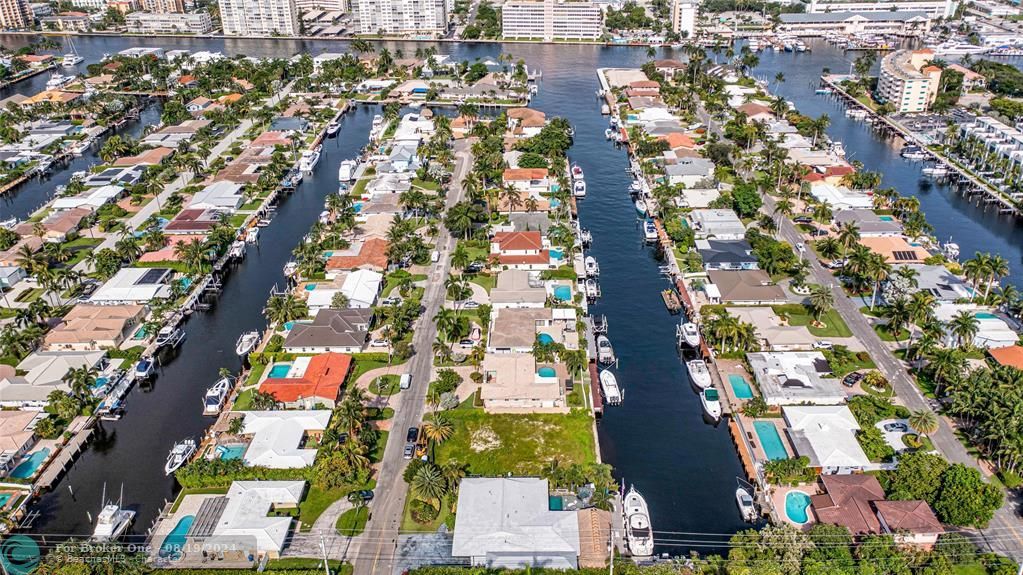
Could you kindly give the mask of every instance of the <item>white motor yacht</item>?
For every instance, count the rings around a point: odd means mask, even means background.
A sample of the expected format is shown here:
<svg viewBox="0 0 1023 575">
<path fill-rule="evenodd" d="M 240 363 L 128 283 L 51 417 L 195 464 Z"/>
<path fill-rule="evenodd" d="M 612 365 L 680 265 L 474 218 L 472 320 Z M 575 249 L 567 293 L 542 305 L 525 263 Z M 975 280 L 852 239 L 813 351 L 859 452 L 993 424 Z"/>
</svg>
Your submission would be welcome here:
<svg viewBox="0 0 1023 575">
<path fill-rule="evenodd" d="M 57 90 L 71 83 L 76 78 L 73 76 L 67 76 L 60 74 L 52 74 L 46 84 L 46 88 L 49 90 Z"/>
<path fill-rule="evenodd" d="M 571 175 L 573 180 L 580 180 L 584 178 L 584 174 L 582 168 L 577 164 L 573 164 L 571 168 Z"/>
<path fill-rule="evenodd" d="M 715 388 L 709 388 L 702 391 L 700 396 L 701 400 L 701 403 L 706 414 L 715 420 L 720 419 L 722 411 L 719 394 Z"/>
<path fill-rule="evenodd" d="M 203 403 L 203 415 L 215 416 L 219 414 L 231 390 L 231 380 L 227 376 L 219 380 L 205 392 Z"/>
<path fill-rule="evenodd" d="M 643 192 L 643 183 L 639 180 L 634 180 L 630 185 L 629 192 Z"/>
<path fill-rule="evenodd" d="M 135 379 L 147 379 L 152 375 L 155 369 L 155 362 L 152 357 L 142 356 L 135 365 L 134 372 Z"/>
<path fill-rule="evenodd" d="M 691 380 L 694 385 L 700 389 L 706 389 L 710 387 L 712 382 L 711 375 L 707 366 L 703 360 L 698 359 L 686 362 L 687 369 Z"/>
<path fill-rule="evenodd" d="M 751 522 L 755 521 L 757 517 L 757 513 L 753 499 L 749 492 L 744 487 L 738 487 L 735 494 L 740 513 L 744 521 Z"/>
<path fill-rule="evenodd" d="M 587 192 L 586 183 L 584 180 L 580 179 L 575 181 L 573 185 L 573 195 L 576 197 L 585 197 Z"/>
<path fill-rule="evenodd" d="M 615 360 L 615 356 L 610 342 L 605 335 L 598 335 L 596 342 L 598 361 L 603 364 L 612 364 Z"/>
<path fill-rule="evenodd" d="M 622 397 L 616 378 L 613 373 L 606 369 L 600 372 L 599 378 L 604 399 L 608 405 L 617 405 L 621 403 Z"/>
<path fill-rule="evenodd" d="M 599 276 L 599 266 L 596 260 L 593 256 L 586 256 L 584 260 L 584 265 L 587 276 L 591 277 L 595 277 Z"/>
<path fill-rule="evenodd" d="M 965 42 L 948 41 L 932 47 L 935 55 L 940 56 L 963 55 L 973 55 L 982 54 L 991 51 L 993 48 L 989 46 L 976 45 Z"/>
<path fill-rule="evenodd" d="M 684 343 L 689 346 L 695 348 L 699 347 L 700 343 L 700 335 L 698 327 L 695 323 L 687 321 L 681 325 L 680 330 L 681 336 Z"/>
<path fill-rule="evenodd" d="M 197 449 L 197 445 L 194 439 L 188 438 L 174 445 L 168 456 L 165 466 L 165 471 L 166 475 L 170 475 L 185 464 L 195 453 Z"/>
<path fill-rule="evenodd" d="M 591 300 L 598 298 L 600 294 L 599 284 L 592 278 L 587 278 L 584 283 L 584 289 L 586 297 Z"/>
<path fill-rule="evenodd" d="M 320 158 L 320 151 L 321 149 L 318 145 L 315 149 L 303 151 L 299 163 L 299 168 L 302 173 L 312 173 Z"/>
<path fill-rule="evenodd" d="M 657 241 L 658 235 L 656 227 L 652 220 L 646 220 L 644 223 L 644 239 L 649 242 Z"/>
<path fill-rule="evenodd" d="M 260 332 L 256 331 L 248 331 L 250 332 L 243 333 L 236 342 L 236 354 L 240 356 L 245 356 L 255 348 L 260 343 Z"/>
<path fill-rule="evenodd" d="M 338 132 L 340 128 L 340 124 L 337 122 L 330 122 L 326 129 L 326 133 L 328 137 L 334 137 Z"/>
<path fill-rule="evenodd" d="M 339 181 L 343 183 L 352 181 L 354 179 L 355 173 L 358 163 L 354 160 L 346 160 L 341 162 L 338 173 Z"/>
<path fill-rule="evenodd" d="M 850 118 L 855 119 L 863 119 L 867 117 L 867 113 L 865 110 L 857 108 L 846 109 L 845 115 Z"/>
<path fill-rule="evenodd" d="M 654 541 L 647 504 L 644 498 L 634 487 L 630 488 L 623 501 L 625 526 L 626 530 L 626 541 L 630 552 L 633 557 L 648 557 L 653 555 Z"/>
<path fill-rule="evenodd" d="M 922 147 L 914 145 L 907 145 L 901 149 L 900 154 L 903 158 L 911 160 L 920 160 L 927 159 L 929 155 Z"/>
<path fill-rule="evenodd" d="M 185 334 L 182 329 L 172 326 L 164 326 L 159 331 L 155 340 L 157 347 L 175 347 L 183 341 Z"/>
<path fill-rule="evenodd" d="M 77 65 L 84 61 L 84 58 L 76 54 L 72 53 L 69 53 L 62 56 L 61 61 L 61 65 L 66 68 L 72 67 Z"/>
<path fill-rule="evenodd" d="M 647 216 L 647 204 L 644 199 L 640 197 L 636 199 L 634 203 L 636 211 L 643 216 Z"/>
<path fill-rule="evenodd" d="M 922 173 L 929 176 L 936 177 L 941 177 L 946 176 L 950 173 L 949 169 L 944 166 L 938 165 L 938 166 L 923 168 Z"/>
<path fill-rule="evenodd" d="M 121 508 L 120 505 L 111 503 L 104 506 L 97 519 L 97 523 L 92 536 L 92 540 L 98 542 L 108 542 L 117 540 L 127 531 L 135 517 L 136 512 L 131 510 Z"/>
<path fill-rule="evenodd" d="M 11 217 L 0 221 L 0 228 L 11 230 L 18 225 L 19 221 L 17 217 Z"/>
<path fill-rule="evenodd" d="M 250 244 L 254 244 L 258 242 L 259 229 L 257 226 L 256 228 L 252 228 L 248 230 L 246 234 L 245 241 Z"/>
</svg>

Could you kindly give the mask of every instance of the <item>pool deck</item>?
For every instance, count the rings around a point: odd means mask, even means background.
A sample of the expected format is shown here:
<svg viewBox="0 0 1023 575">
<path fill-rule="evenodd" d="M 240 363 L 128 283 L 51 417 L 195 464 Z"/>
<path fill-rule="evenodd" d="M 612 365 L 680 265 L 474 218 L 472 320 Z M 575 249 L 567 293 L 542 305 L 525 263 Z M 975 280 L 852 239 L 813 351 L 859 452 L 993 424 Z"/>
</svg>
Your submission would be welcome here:
<svg viewBox="0 0 1023 575">
<path fill-rule="evenodd" d="M 821 493 L 815 484 L 809 485 L 802 485 L 794 487 L 784 486 L 778 486 L 773 489 L 770 497 L 776 509 L 781 510 L 778 514 L 783 521 L 803 531 L 808 531 L 817 521 L 816 517 L 813 511 L 812 504 L 807 510 L 808 521 L 803 524 L 796 523 L 790 520 L 784 510 L 786 501 L 787 494 L 792 491 L 801 491 L 811 496 Z"/>
</svg>

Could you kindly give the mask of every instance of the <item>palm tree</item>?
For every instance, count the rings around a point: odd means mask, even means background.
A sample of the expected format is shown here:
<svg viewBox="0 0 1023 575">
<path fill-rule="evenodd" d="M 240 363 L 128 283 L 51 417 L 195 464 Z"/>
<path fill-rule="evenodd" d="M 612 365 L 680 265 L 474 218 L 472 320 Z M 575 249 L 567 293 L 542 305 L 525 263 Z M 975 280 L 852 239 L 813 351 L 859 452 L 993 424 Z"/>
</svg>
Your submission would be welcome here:
<svg viewBox="0 0 1023 575">
<path fill-rule="evenodd" d="M 876 297 L 882 283 L 887 280 L 891 271 L 891 266 L 885 261 L 883 257 L 878 254 L 871 254 L 877 256 L 870 258 L 866 275 L 873 281 L 874 285 L 872 294 L 870 310 L 873 311 L 876 303 Z"/>
<path fill-rule="evenodd" d="M 849 249 L 854 245 L 858 244 L 860 237 L 860 233 L 858 225 L 853 221 L 840 223 L 836 227 L 837 231 L 838 241 L 843 248 L 843 255 L 847 254 Z"/>
<path fill-rule="evenodd" d="M 411 484 L 411 488 L 412 492 L 425 501 L 431 502 L 436 501 L 438 509 L 441 500 L 446 494 L 448 490 L 448 485 L 441 471 L 436 465 L 430 464 L 426 464 L 419 468 L 413 476 Z"/>
<path fill-rule="evenodd" d="M 191 275 L 201 275 L 207 271 L 209 264 L 209 249 L 205 241 L 199 238 L 194 238 L 188 242 L 180 242 L 174 245 L 174 255 L 184 262 Z"/>
<path fill-rule="evenodd" d="M 909 425 L 923 435 L 929 435 L 935 432 L 938 427 L 938 421 L 936 415 L 930 410 L 925 409 L 913 412 L 908 419 Z"/>
<path fill-rule="evenodd" d="M 827 237 L 816 242 L 816 249 L 819 254 L 825 258 L 833 260 L 843 253 L 844 249 L 839 240 L 833 237 Z"/>
<path fill-rule="evenodd" d="M 439 414 L 435 414 L 431 420 L 424 423 L 423 427 L 423 431 L 427 438 L 431 441 L 438 444 L 442 443 L 451 437 L 454 432 L 454 427 L 450 420 Z"/>
<path fill-rule="evenodd" d="M 305 317 L 308 313 L 308 308 L 306 303 L 291 293 L 272 295 L 268 300 L 263 312 L 267 320 L 272 324 L 279 325 Z"/>
<path fill-rule="evenodd" d="M 887 326 L 889 331 L 898 343 L 899 337 L 902 330 L 912 319 L 912 314 L 905 298 L 899 297 L 890 302 L 885 312 L 888 321 Z"/>
<path fill-rule="evenodd" d="M 949 323 L 949 331 L 957 339 L 957 345 L 960 349 L 964 349 L 972 343 L 979 330 L 979 320 L 970 311 L 962 310 L 953 316 Z"/>
<path fill-rule="evenodd" d="M 828 312 L 834 304 L 834 296 L 832 290 L 825 286 L 817 284 L 810 285 L 810 293 L 809 298 L 810 306 L 814 313 L 814 320 L 819 323 L 821 315 Z"/>
<path fill-rule="evenodd" d="M 942 384 L 958 379 L 961 375 L 966 365 L 965 358 L 962 352 L 956 349 L 952 349 L 942 348 L 937 350 L 931 358 L 928 367 L 931 372 L 931 376 L 936 385 L 934 393 L 936 397 L 941 397 Z"/>
<path fill-rule="evenodd" d="M 1009 274 L 1009 265 L 1007 260 L 1003 257 L 999 255 L 994 255 L 989 258 L 987 267 L 988 275 L 984 295 L 985 300 L 990 291 L 992 285 L 1002 278 Z"/>
</svg>

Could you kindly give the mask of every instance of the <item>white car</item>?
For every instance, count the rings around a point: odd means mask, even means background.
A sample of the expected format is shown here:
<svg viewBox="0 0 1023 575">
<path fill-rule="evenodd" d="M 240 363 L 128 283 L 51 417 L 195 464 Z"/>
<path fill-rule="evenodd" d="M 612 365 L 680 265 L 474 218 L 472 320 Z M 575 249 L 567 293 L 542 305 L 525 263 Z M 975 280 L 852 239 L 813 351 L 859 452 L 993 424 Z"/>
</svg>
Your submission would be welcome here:
<svg viewBox="0 0 1023 575">
<path fill-rule="evenodd" d="M 388 345 L 387 340 L 378 338 L 371 340 L 369 346 L 372 347 L 387 347 Z"/>
<path fill-rule="evenodd" d="M 797 243 L 796 246 L 799 252 L 804 252 L 805 250 L 806 249 L 804 244 L 802 243 Z"/>
<path fill-rule="evenodd" d="M 476 309 L 481 305 L 477 302 L 472 300 L 466 300 L 468 301 L 457 302 L 457 305 L 463 309 Z"/>
<path fill-rule="evenodd" d="M 812 347 L 815 349 L 824 350 L 828 350 L 833 348 L 833 343 L 827 340 L 821 340 L 814 342 Z"/>
</svg>

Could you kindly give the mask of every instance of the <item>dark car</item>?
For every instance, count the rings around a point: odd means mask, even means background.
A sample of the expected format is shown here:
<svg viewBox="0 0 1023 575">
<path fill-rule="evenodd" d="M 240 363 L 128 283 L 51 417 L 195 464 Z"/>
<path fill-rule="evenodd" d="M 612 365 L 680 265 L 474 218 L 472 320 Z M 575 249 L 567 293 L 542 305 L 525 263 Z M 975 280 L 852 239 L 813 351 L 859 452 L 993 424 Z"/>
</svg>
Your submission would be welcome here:
<svg viewBox="0 0 1023 575">
<path fill-rule="evenodd" d="M 810 237 L 819 237 L 826 236 L 828 235 L 828 231 L 818 228 L 816 228 L 809 232 Z"/>
<path fill-rule="evenodd" d="M 799 224 L 809 224 L 813 221 L 812 217 L 803 215 L 793 218 L 793 222 Z"/>
<path fill-rule="evenodd" d="M 407 432 L 406 441 L 410 443 L 415 443 L 418 438 L 419 432 L 418 428 L 414 427 L 410 427 Z"/>
<path fill-rule="evenodd" d="M 484 264 L 480 262 L 472 262 L 463 270 L 467 273 L 477 273 L 483 270 Z"/>
<path fill-rule="evenodd" d="M 369 501 L 373 499 L 375 493 L 371 490 L 359 490 L 349 494 L 349 499 L 354 500 Z"/>
<path fill-rule="evenodd" d="M 843 384 L 848 387 L 853 387 L 857 383 L 863 379 L 863 374 L 856 372 L 852 372 L 845 376 L 842 381 Z"/>
</svg>

